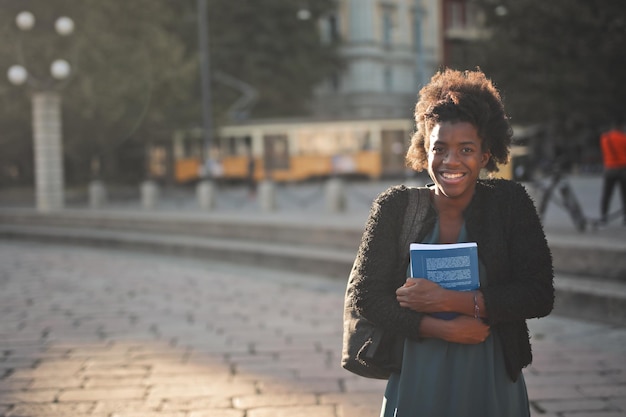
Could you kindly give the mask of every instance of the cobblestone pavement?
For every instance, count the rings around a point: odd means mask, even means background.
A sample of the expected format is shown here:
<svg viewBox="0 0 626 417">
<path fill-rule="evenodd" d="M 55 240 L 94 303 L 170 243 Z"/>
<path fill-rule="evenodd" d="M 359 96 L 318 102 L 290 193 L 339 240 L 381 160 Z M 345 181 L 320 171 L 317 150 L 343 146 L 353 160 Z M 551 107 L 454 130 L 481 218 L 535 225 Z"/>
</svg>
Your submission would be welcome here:
<svg viewBox="0 0 626 417">
<path fill-rule="evenodd" d="M 93 249 L 0 241 L 0 416 L 55 417 L 59 416 L 192 417 L 377 417 L 385 383 L 352 376 L 338 366 L 341 341 L 341 319 L 344 282 L 311 275 L 299 276 L 289 273 L 178 258 Z M 626 329 L 554 317 L 530 321 L 536 361 L 525 372 L 534 416 L 571 417 L 610 417 L 626 415 Z"/>
</svg>

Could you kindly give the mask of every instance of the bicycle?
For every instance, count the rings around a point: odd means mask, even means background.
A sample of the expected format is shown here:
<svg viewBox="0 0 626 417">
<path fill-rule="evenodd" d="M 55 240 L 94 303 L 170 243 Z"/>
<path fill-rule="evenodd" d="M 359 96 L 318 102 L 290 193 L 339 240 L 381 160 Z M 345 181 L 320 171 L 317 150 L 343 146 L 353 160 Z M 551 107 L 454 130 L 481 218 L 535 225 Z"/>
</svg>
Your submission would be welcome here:
<svg viewBox="0 0 626 417">
<path fill-rule="evenodd" d="M 530 185 L 541 192 L 537 207 L 540 218 L 543 220 L 547 209 L 548 204 L 551 200 L 558 206 L 564 209 L 569 215 L 578 231 L 583 233 L 586 229 L 588 224 L 591 224 L 594 228 L 598 226 L 599 221 L 588 219 L 585 215 L 572 187 L 569 181 L 563 171 L 559 169 L 556 169 L 551 171 L 547 185 L 541 180 L 536 178 L 531 181 Z M 558 190 L 558 194 L 555 194 L 555 190 Z"/>
</svg>

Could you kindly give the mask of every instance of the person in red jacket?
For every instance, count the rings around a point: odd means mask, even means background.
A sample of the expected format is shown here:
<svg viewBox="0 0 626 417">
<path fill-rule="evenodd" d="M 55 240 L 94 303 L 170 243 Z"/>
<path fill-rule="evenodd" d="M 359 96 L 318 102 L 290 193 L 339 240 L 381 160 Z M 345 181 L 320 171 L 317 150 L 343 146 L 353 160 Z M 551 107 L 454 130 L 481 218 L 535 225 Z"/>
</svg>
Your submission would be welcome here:
<svg viewBox="0 0 626 417">
<path fill-rule="evenodd" d="M 608 220 L 608 212 L 611 199 L 615 185 L 619 184 L 621 190 L 623 221 L 626 226 L 626 130 L 622 124 L 620 129 L 614 128 L 601 135 L 600 142 L 603 157 L 604 171 L 604 176 L 603 187 L 601 197 L 601 222 L 605 224 Z"/>
</svg>

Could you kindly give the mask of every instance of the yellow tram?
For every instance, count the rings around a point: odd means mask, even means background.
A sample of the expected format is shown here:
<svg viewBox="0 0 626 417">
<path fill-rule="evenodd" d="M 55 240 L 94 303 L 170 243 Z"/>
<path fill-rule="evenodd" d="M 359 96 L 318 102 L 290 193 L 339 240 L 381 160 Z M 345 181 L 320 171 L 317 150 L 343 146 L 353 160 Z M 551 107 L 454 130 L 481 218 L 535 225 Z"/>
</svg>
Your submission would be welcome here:
<svg viewBox="0 0 626 417">
<path fill-rule="evenodd" d="M 336 175 L 353 175 L 376 179 L 384 176 L 403 175 L 405 168 L 404 157 L 413 129 L 413 122 L 409 119 L 345 120 L 292 120 L 279 120 L 253 121 L 220 127 L 210 149 L 211 173 L 213 177 L 226 180 L 244 180 L 253 175 L 255 180 L 270 178 L 276 181 L 293 182 Z M 174 135 L 173 150 L 174 180 L 180 184 L 197 180 L 202 172 L 202 148 L 201 132 L 191 133 Z"/>
</svg>

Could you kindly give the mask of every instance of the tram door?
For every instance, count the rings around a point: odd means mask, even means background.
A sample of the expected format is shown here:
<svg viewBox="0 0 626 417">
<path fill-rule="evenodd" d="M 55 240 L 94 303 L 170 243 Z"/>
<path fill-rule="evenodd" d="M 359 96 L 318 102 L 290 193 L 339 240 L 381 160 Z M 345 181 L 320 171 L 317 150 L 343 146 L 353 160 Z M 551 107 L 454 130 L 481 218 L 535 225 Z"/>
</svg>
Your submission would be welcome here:
<svg viewBox="0 0 626 417">
<path fill-rule="evenodd" d="M 405 155 L 407 148 L 406 144 L 408 140 L 406 131 L 402 130 L 383 130 L 381 133 L 381 152 L 382 172 L 383 176 L 400 176 L 404 174 L 405 166 Z"/>
<path fill-rule="evenodd" d="M 289 151 L 287 134 L 277 134 L 275 135 L 265 135 L 263 138 L 263 158 L 266 178 L 272 178 L 272 173 L 276 170 L 288 170 L 290 166 L 289 159 Z"/>
</svg>

